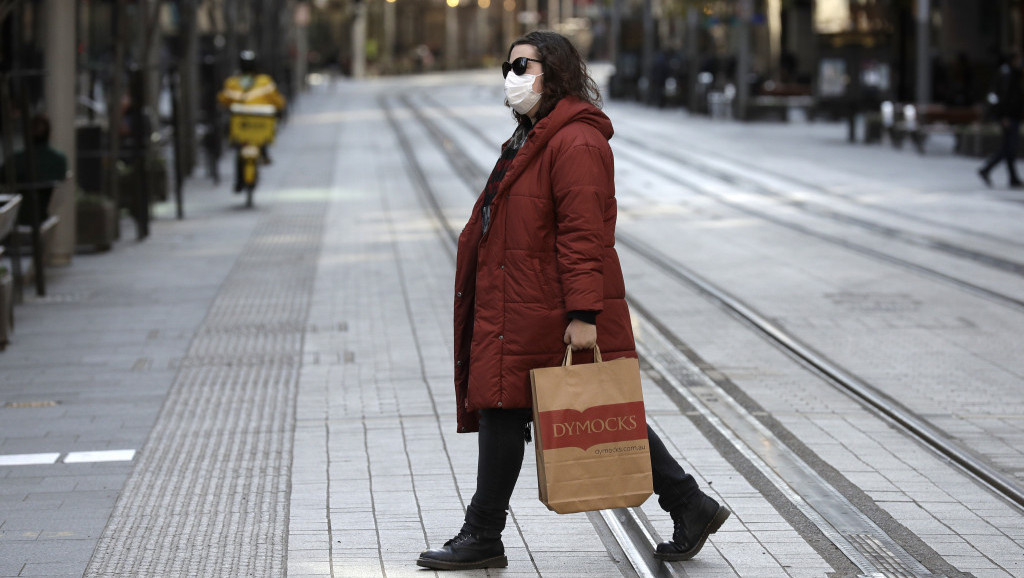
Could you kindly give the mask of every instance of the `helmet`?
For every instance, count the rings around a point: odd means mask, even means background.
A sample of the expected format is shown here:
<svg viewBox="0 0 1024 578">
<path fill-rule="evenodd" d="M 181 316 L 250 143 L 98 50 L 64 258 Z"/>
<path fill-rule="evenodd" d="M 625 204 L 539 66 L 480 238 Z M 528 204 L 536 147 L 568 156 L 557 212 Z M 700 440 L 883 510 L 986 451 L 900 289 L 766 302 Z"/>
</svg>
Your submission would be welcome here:
<svg viewBox="0 0 1024 578">
<path fill-rule="evenodd" d="M 258 68 L 257 63 L 256 53 L 250 50 L 243 50 L 239 56 L 239 69 L 244 74 L 255 74 Z"/>
</svg>

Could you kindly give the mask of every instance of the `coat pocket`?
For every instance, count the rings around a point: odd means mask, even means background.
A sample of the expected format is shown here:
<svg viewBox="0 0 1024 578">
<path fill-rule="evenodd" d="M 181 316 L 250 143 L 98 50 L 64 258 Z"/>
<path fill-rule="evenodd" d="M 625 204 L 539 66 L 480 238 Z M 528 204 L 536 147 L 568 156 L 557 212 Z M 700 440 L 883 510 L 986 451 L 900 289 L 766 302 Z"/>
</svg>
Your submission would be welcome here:
<svg viewBox="0 0 1024 578">
<path fill-rule="evenodd" d="M 545 279 L 541 260 L 524 252 L 509 252 L 502 267 L 502 273 L 505 278 L 506 301 L 516 303 L 545 303 L 549 302 L 550 283 Z"/>
</svg>

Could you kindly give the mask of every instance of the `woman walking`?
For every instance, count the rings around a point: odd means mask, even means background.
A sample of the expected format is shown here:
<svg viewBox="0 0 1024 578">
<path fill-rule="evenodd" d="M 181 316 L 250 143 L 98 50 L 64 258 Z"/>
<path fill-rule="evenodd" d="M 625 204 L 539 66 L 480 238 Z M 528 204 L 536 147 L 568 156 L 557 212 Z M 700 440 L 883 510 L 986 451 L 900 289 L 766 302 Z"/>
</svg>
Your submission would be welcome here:
<svg viewBox="0 0 1024 578">
<path fill-rule="evenodd" d="M 576 350 L 590 350 L 597 343 L 605 360 L 636 356 L 622 274 L 614 244 L 616 213 L 610 119 L 600 110 L 600 94 L 579 53 L 566 38 L 556 33 L 537 31 L 514 42 L 504 65 L 506 105 L 511 107 L 518 127 L 507 141 L 459 239 L 455 286 L 455 380 L 459 432 L 479 432 L 477 487 L 459 533 L 440 548 L 424 551 L 416 563 L 426 568 L 455 570 L 508 566 L 501 539 L 511 496 L 522 466 L 531 418 L 530 369 L 558 365 L 568 343 Z M 675 525 L 671 540 L 658 545 L 655 556 L 664 560 L 688 560 L 698 553 L 708 536 L 722 525 L 731 512 L 701 491 L 693 477 L 683 471 L 654 432 L 648 427 L 654 486 L 661 507 L 670 513 Z"/>
</svg>

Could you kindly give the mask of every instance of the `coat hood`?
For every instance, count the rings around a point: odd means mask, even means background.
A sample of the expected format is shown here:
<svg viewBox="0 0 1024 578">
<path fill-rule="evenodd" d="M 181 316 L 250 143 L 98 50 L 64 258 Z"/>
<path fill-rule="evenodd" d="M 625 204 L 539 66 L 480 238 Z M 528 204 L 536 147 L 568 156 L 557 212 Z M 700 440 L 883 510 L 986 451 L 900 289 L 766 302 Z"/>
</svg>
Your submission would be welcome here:
<svg viewBox="0 0 1024 578">
<path fill-rule="evenodd" d="M 604 112 L 592 104 L 578 100 L 574 97 L 566 97 L 561 100 L 549 114 L 537 123 L 530 138 L 534 141 L 533 146 L 542 149 L 559 130 L 572 123 L 581 123 L 595 128 L 606 140 L 610 140 L 614 132 L 611 121 Z"/>
<path fill-rule="evenodd" d="M 502 182 L 501 191 L 506 191 L 536 156 L 546 149 L 551 140 L 560 134 L 565 135 L 562 129 L 569 125 L 578 123 L 584 131 L 589 127 L 598 132 L 606 141 L 611 139 L 614 132 L 610 118 L 598 107 L 573 97 L 565 97 L 557 103 L 554 109 L 534 126 L 526 142 L 517 154 Z M 507 146 L 507 141 L 503 146 Z"/>
<path fill-rule="evenodd" d="M 597 107 L 589 103 L 581 101 L 573 97 L 566 97 L 561 100 L 551 112 L 537 123 L 534 131 L 540 133 L 555 134 L 562 127 L 572 122 L 580 122 L 595 127 L 608 141 L 613 136 L 613 129 L 610 119 Z"/>
</svg>

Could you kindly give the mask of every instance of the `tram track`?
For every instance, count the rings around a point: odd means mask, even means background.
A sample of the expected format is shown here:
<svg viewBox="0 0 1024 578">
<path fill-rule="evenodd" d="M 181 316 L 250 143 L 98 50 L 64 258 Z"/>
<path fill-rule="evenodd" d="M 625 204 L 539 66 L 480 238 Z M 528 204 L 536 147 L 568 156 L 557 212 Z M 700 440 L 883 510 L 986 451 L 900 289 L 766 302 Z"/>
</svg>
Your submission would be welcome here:
<svg viewBox="0 0 1024 578">
<path fill-rule="evenodd" d="M 1024 488 L 970 452 L 949 441 L 947 435 L 924 418 L 890 398 L 876 388 L 817 351 L 752 307 L 696 273 L 669 258 L 666 254 L 628 233 L 616 231 L 616 241 L 677 281 L 687 285 L 733 313 L 751 328 L 814 370 L 831 384 L 857 399 L 954 463 L 1020 508 L 1024 508 Z M 420 114 L 419 118 L 445 145 L 446 154 L 460 157 L 453 161 L 469 186 L 487 176 L 482 168 L 467 169 L 472 163 L 434 123 Z M 1024 302 L 968 283 L 970 289 L 997 300 L 1006 301 L 1018 306 L 1024 306 Z M 487 142 L 487 137 L 474 126 L 463 124 L 465 128 L 483 142 Z"/>
<path fill-rule="evenodd" d="M 1003 236 L 925 217 L 920 214 L 867 202 L 853 195 L 839 193 L 815 183 L 732 156 L 716 151 L 720 162 L 755 171 L 777 181 L 789 184 L 799 189 L 842 201 L 876 213 L 889 215 L 906 221 L 957 232 L 963 235 L 1002 244 L 1024 247 L 1024 240 Z M 702 162 L 699 152 L 681 152 L 679 142 L 666 135 L 656 135 L 662 148 L 652 146 L 645 141 L 616 132 L 616 139 L 668 158 L 698 172 L 738 186 L 748 186 L 787 201 L 799 204 L 801 201 L 788 198 L 785 190 L 765 183 L 738 171 L 712 167 Z M 950 251 L 969 255 L 978 254 L 982 261 L 987 259 L 983 252 L 969 250 L 965 251 L 940 239 L 936 239 L 925 236 L 919 239 L 922 245 L 933 241 L 938 245 L 950 245 Z M 870 221 L 855 218 L 851 220 L 862 220 L 864 228 L 882 231 L 892 231 L 894 237 L 913 236 L 907 232 Z M 1024 264 L 997 257 L 997 261 L 1008 261 L 1006 269 L 1021 272 Z M 837 221 L 845 220 L 847 215 L 832 211 Z M 830 211 L 819 203 L 813 203 L 823 210 Z M 670 148 L 672 152 L 665 152 Z"/>
<path fill-rule="evenodd" d="M 689 189 L 698 194 L 712 199 L 739 212 L 776 225 L 781 227 L 843 248 L 878 261 L 897 266 L 902 269 L 939 281 L 990 301 L 1018 311 L 1024 311 L 1024 300 L 980 285 L 976 283 L 868 246 L 833 234 L 823 232 L 723 197 L 692 181 L 686 183 Z M 632 162 L 642 166 L 658 175 L 676 182 L 680 182 L 680 177 L 651 162 L 648 158 L 627 154 Z M 967 254 L 969 250 L 960 248 L 961 253 Z"/>
<path fill-rule="evenodd" d="M 672 278 L 698 292 L 719 306 L 731 312 L 751 329 L 812 370 L 831 385 L 849 395 L 959 467 L 974 478 L 979 480 L 998 495 L 1024 510 L 1024 489 L 1017 482 L 990 465 L 987 461 L 950 440 L 948 435 L 925 419 L 833 361 L 772 321 L 753 307 L 668 257 L 665 253 L 626 232 L 616 231 L 617 244 L 622 245 Z M 405 97 L 403 101 L 443 146 L 457 171 L 471 188 L 487 176 L 482 167 L 476 165 L 429 119 L 424 116 Z M 482 142 L 487 142 L 486 136 L 474 126 L 462 125 Z M 1009 299 L 1014 304 L 1024 305 L 1021 301 L 996 293 L 997 298 Z M 971 289 L 988 294 L 986 289 L 971 285 Z M 639 302 L 631 301 L 633 307 L 640 308 Z M 458 122 L 457 117 L 448 116 Z"/>
<path fill-rule="evenodd" d="M 672 566 L 660 563 L 652 556 L 656 539 L 650 524 L 638 509 L 622 509 L 587 512 L 589 519 L 604 537 L 613 541 L 620 554 L 629 562 L 629 568 L 622 568 L 625 574 L 645 578 L 681 576 Z M 427 178 L 408 138 L 395 119 L 390 106 L 385 98 L 381 97 L 379 102 L 407 160 L 406 165 L 411 172 L 410 176 L 425 207 L 439 226 L 439 235 L 447 242 L 443 244 L 454 266 L 458 236 L 458 232 L 445 214 L 436 194 Z M 475 166 L 462 154 L 455 171 L 462 176 L 472 171 Z M 403 97 L 400 102 L 422 123 L 424 117 Z M 442 148 L 450 148 L 450 143 L 442 143 Z M 529 543 L 525 544 L 529 553 Z"/>
<path fill-rule="evenodd" d="M 683 184 L 692 192 L 728 207 L 738 212 L 775 225 L 828 243 L 864 256 L 943 283 L 1017 311 L 1024 311 L 1024 300 L 989 288 L 967 279 L 947 273 L 836 235 L 823 232 L 727 198 L 694 181 L 669 170 L 652 161 L 651 154 L 674 163 L 688 163 L 692 161 L 680 161 L 672 154 L 646 147 L 647 155 L 625 150 L 625 156 L 632 162 L 671 182 Z M 840 214 L 828 209 L 821 209 L 822 216 L 830 214 L 832 220 L 864 229 L 913 245 L 988 266 L 1005 273 L 1024 276 L 1024 263 L 1002 258 L 942 240 L 915 234 L 875 222 Z M 761 195 L 778 197 L 780 193 L 772 191 L 748 178 L 739 178 L 717 169 L 701 169 L 703 173 L 731 184 L 755 187 Z M 494 146 L 490 138 L 479 129 L 460 117 L 452 115 L 448 117 L 483 143 Z M 467 172 L 482 184 L 488 175 L 477 167 Z M 425 95 L 436 110 L 444 110 L 444 106 Z M 799 208 L 807 209 L 809 203 L 794 203 Z M 639 143 L 638 139 L 628 139 L 631 145 Z M 467 164 L 464 159 L 452 161 Z M 616 139 L 628 140 L 617 134 Z"/>
<path fill-rule="evenodd" d="M 834 544 L 864 573 L 903 576 L 927 576 L 932 574 L 800 458 L 708 376 L 703 374 L 699 364 L 689 357 L 686 348 L 640 304 L 633 300 L 632 305 L 645 328 L 644 338 L 638 339 L 638 351 L 645 363 L 658 377 L 659 384 L 698 409 L 752 463 Z M 664 255 L 629 235 L 619 234 L 619 242 L 666 274 L 724 307 L 830 384 L 856 399 L 886 421 L 933 450 L 984 484 L 993 492 L 1020 507 L 1024 506 L 1024 491 L 1011 480 L 968 451 L 947 440 L 940 430 L 785 332 L 748 306 L 705 280 L 669 261 Z M 443 148 L 457 174 L 474 190 L 486 176 L 481 167 L 474 162 L 405 96 L 400 101 Z M 617 538 L 631 540 L 622 548 L 625 553 L 650 549 L 654 533 L 642 516 L 629 511 L 602 514 L 602 518 Z M 721 408 L 710 407 L 690 392 L 694 378 L 715 390 L 715 398 L 728 400 Z M 435 199 L 435 214 L 443 227 L 454 233 Z M 632 560 L 634 567 L 660 572 L 642 557 Z M 772 442 L 767 452 L 772 456 L 760 456 L 752 448 L 763 447 L 766 439 Z M 792 491 L 794 481 L 806 492 L 810 487 L 810 499 Z M 784 467 L 777 461 L 780 453 L 787 454 Z M 690 384 L 686 385 L 678 378 L 680 374 L 689 376 Z M 781 478 L 776 469 L 786 471 L 786 479 Z"/>
<path fill-rule="evenodd" d="M 656 155 L 686 169 L 721 181 L 812 215 L 829 220 L 862 229 L 889 239 L 932 250 L 1018 276 L 1024 276 L 1024 262 L 1016 261 L 1005 257 L 959 245 L 930 235 L 912 232 L 831 208 L 820 202 L 794 198 L 782 190 L 747 176 L 710 166 L 676 150 L 659 149 L 637 138 L 616 135 L 619 140 L 634 148 L 644 151 L 644 155 Z M 995 237 L 959 227 L 958 231 L 963 234 L 974 236 L 1005 244 L 1020 244 L 1017 240 Z M 823 189 L 800 181 L 791 181 L 796 185 L 820 195 L 828 195 Z M 949 225 L 941 225 L 922 219 L 914 219 L 930 226 L 941 226 L 953 228 Z M 904 213 L 898 213 L 901 218 L 908 219 Z"/>
</svg>

